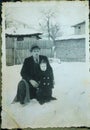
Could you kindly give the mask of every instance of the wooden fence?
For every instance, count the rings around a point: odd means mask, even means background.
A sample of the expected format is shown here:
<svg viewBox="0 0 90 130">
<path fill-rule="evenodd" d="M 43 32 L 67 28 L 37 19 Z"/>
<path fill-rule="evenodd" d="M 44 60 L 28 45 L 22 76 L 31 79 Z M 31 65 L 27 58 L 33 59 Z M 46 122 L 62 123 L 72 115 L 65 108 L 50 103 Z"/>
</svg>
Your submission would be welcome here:
<svg viewBox="0 0 90 130">
<path fill-rule="evenodd" d="M 31 55 L 30 50 L 32 44 L 37 43 L 41 48 L 41 54 L 43 55 L 47 55 L 45 56 L 51 57 L 53 56 L 53 52 L 52 49 L 53 43 L 52 41 L 44 40 L 37 40 L 34 38 L 27 38 L 29 37 L 23 38 L 25 39 L 21 41 L 17 41 L 17 38 L 13 37 L 7 37 L 6 40 L 6 64 L 9 65 L 22 64 L 25 58 L 30 56 Z"/>
</svg>

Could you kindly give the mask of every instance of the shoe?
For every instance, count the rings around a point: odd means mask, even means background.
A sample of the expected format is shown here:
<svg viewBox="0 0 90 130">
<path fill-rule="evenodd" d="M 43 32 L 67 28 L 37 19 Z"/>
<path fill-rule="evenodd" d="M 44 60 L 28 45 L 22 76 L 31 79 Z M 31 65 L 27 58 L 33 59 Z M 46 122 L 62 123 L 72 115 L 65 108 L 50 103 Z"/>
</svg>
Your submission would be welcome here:
<svg viewBox="0 0 90 130">
<path fill-rule="evenodd" d="M 22 101 L 20 101 L 20 104 L 23 105 L 25 103 Z"/>
<path fill-rule="evenodd" d="M 39 101 L 39 102 L 42 106 L 45 102 L 46 101 Z"/>
<path fill-rule="evenodd" d="M 57 98 L 53 97 L 51 97 L 51 100 L 57 100 Z"/>
</svg>

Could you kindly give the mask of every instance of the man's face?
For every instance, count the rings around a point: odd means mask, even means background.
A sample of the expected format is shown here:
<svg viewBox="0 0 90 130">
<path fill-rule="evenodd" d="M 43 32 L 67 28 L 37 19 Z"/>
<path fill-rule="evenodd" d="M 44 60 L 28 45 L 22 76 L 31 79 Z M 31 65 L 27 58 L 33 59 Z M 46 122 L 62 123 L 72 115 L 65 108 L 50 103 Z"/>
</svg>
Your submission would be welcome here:
<svg viewBox="0 0 90 130">
<path fill-rule="evenodd" d="M 32 54 L 34 58 L 38 58 L 38 57 L 40 54 L 40 49 L 36 48 L 32 50 Z"/>
</svg>

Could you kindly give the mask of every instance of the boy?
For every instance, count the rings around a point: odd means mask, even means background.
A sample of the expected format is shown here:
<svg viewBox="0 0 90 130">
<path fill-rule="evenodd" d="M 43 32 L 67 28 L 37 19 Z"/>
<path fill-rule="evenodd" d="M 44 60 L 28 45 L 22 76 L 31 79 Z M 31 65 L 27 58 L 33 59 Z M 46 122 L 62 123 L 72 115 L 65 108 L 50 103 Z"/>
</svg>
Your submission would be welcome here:
<svg viewBox="0 0 90 130">
<path fill-rule="evenodd" d="M 49 102 L 51 100 L 56 100 L 56 98 L 54 97 L 52 97 L 52 90 L 54 87 L 54 80 L 52 70 L 49 68 L 48 70 L 47 62 L 44 60 L 42 60 L 40 64 L 40 68 L 39 79 L 39 85 L 37 89 L 37 100 L 38 100 L 40 104 L 44 104 L 45 102 Z"/>
</svg>

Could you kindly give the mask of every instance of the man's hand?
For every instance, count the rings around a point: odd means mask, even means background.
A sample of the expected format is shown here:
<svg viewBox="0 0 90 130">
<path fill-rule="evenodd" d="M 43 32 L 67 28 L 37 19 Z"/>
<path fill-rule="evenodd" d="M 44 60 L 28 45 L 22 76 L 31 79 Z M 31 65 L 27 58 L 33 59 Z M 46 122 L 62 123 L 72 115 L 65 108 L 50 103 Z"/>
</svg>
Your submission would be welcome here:
<svg viewBox="0 0 90 130">
<path fill-rule="evenodd" d="M 36 88 L 40 85 L 34 80 L 30 80 L 31 85 Z"/>
</svg>

